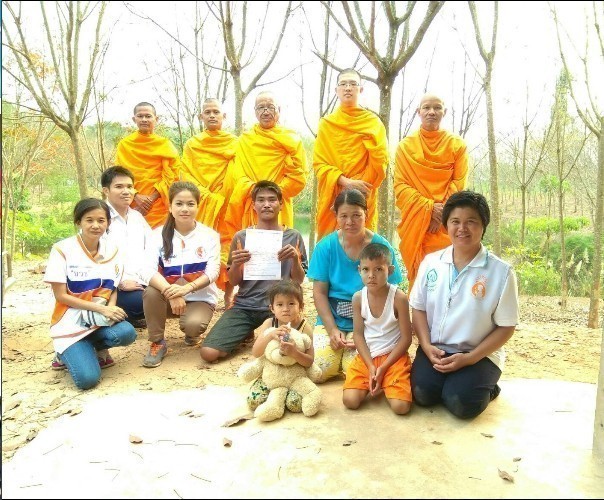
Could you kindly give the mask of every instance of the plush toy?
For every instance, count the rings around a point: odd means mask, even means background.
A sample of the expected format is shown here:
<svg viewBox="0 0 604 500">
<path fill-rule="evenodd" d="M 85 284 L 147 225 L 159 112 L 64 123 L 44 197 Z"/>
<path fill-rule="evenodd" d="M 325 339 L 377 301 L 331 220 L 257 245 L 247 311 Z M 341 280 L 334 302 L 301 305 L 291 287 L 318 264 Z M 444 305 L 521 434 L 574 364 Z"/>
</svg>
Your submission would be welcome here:
<svg viewBox="0 0 604 500">
<path fill-rule="evenodd" d="M 283 417 L 288 391 L 297 393 L 301 399 L 302 413 L 306 416 L 313 416 L 318 412 L 321 400 L 321 390 L 312 382 L 319 379 L 321 375 L 321 369 L 313 363 L 308 369 L 298 363 L 292 357 L 284 355 L 280 352 L 280 341 L 272 339 L 267 345 L 263 356 L 241 366 L 238 372 L 238 376 L 248 383 L 260 377 L 270 392 L 266 401 L 259 405 L 253 415 L 261 421 L 270 421 Z M 309 336 L 292 328 L 289 333 L 291 342 L 293 340 L 298 350 L 305 352 L 311 345 L 312 341 Z M 264 333 L 270 333 L 271 329 Z"/>
</svg>

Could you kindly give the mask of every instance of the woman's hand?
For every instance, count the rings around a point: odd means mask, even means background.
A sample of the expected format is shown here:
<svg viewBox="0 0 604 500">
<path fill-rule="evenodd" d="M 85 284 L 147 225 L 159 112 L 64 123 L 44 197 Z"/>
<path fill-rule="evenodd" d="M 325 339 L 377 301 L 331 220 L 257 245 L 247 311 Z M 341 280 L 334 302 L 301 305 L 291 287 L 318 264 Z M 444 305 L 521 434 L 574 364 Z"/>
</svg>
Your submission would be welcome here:
<svg viewBox="0 0 604 500">
<path fill-rule="evenodd" d="M 168 300 L 174 299 L 180 297 L 182 297 L 192 291 L 192 287 L 188 284 L 183 286 L 175 284 L 170 285 L 162 291 L 162 295 Z"/>
<path fill-rule="evenodd" d="M 429 345 L 425 347 L 422 345 L 421 347 L 427 357 L 432 364 L 435 365 L 439 364 L 445 355 L 445 351 L 438 348 L 432 345 Z"/>
<path fill-rule="evenodd" d="M 468 353 L 456 353 L 449 356 L 443 358 L 437 363 L 433 365 L 434 369 L 442 373 L 449 373 L 454 372 L 462 368 L 471 364 L 469 358 Z"/>
<path fill-rule="evenodd" d="M 169 301 L 173 314 L 180 316 L 180 315 L 185 314 L 184 313 L 186 309 L 186 301 L 181 297 L 175 297 L 177 298 L 169 299 Z"/>
<path fill-rule="evenodd" d="M 350 347 L 350 343 L 346 341 L 345 334 L 337 328 L 334 328 L 330 333 L 330 345 L 333 350 L 338 350 L 343 348 Z M 352 347 L 354 347 L 354 342 L 352 342 Z"/>
<path fill-rule="evenodd" d="M 99 311 L 102 315 L 111 320 L 118 322 L 125 320 L 127 316 L 126 312 L 121 308 L 117 306 L 113 305 L 113 306 L 106 305 L 101 307 L 101 311 Z"/>
</svg>

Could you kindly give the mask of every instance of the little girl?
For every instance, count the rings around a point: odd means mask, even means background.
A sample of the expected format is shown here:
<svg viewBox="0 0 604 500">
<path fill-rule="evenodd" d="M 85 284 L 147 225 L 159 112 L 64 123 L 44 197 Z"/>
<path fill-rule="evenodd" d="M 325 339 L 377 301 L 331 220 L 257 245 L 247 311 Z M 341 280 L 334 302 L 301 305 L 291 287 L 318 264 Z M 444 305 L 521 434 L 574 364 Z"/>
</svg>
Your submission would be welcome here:
<svg viewBox="0 0 604 500">
<path fill-rule="evenodd" d="M 56 355 L 52 365 L 53 369 L 67 368 L 78 388 L 85 390 L 94 387 L 100 380 L 101 369 L 115 364 L 108 353 L 108 348 L 128 345 L 136 340 L 136 332 L 133 326 L 126 321 L 126 312 L 116 305 L 117 290 L 123 271 L 117 248 L 101 238 L 110 223 L 110 211 L 106 202 L 93 198 L 81 199 L 75 206 L 73 214 L 74 223 L 79 229 L 78 234 L 54 244 L 50 254 L 44 280 L 51 285 L 56 302 L 52 317 L 50 331 Z"/>
<path fill-rule="evenodd" d="M 299 351 L 295 343 L 289 340 L 289 330 L 293 328 L 312 337 L 312 327 L 302 315 L 303 307 L 303 293 L 299 284 L 290 280 L 284 280 L 275 284 L 268 292 L 271 312 L 275 316 L 266 320 L 259 328 L 260 333 L 252 348 L 252 354 L 258 358 L 264 355 L 266 347 L 271 340 L 279 340 L 281 353 L 292 357 L 301 365 L 307 368 L 311 366 L 314 360 L 314 348 L 312 344 L 305 352 Z M 260 378 L 252 384 L 251 391 L 247 399 L 249 408 L 254 410 L 268 398 L 269 390 Z M 286 406 L 291 412 L 301 412 L 301 397 L 294 391 L 287 391 Z"/>
</svg>

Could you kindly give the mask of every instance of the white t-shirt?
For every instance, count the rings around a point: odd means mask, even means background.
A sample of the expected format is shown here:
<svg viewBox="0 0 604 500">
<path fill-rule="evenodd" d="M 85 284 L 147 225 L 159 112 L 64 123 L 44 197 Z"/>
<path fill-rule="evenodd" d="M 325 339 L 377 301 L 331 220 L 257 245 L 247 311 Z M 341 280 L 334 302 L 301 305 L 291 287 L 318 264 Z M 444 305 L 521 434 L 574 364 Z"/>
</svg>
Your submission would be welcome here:
<svg viewBox="0 0 604 500">
<path fill-rule="evenodd" d="M 121 216 L 109 202 L 106 203 L 110 206 L 111 218 L 111 223 L 104 237 L 120 250 L 121 257 L 124 264 L 124 274 L 122 280 L 132 280 L 144 285 L 148 284 L 141 277 L 143 267 L 145 260 L 145 252 L 150 246 L 152 232 L 151 228 L 141 213 L 128 207 L 127 218 L 125 219 Z"/>
<path fill-rule="evenodd" d="M 50 253 L 44 279 L 48 283 L 65 283 L 69 294 L 84 300 L 107 303 L 113 290 L 118 286 L 122 278 L 123 266 L 119 258 L 119 253 L 117 248 L 102 238 L 99 245 L 99 251 L 96 261 L 89 253 L 78 234 L 56 243 Z M 56 301 L 52 317 L 50 331 L 55 351 L 61 353 L 70 346 L 93 332 L 99 326 L 87 327 L 81 322 L 82 311 Z"/>
<path fill-rule="evenodd" d="M 209 278 L 210 282 L 208 286 L 185 295 L 185 301 L 203 301 L 215 306 L 218 301 L 218 292 L 215 282 L 220 272 L 220 236 L 216 231 L 196 221 L 195 229 L 185 236 L 174 230 L 173 243 L 173 252 L 169 259 L 164 258 L 162 234 L 163 225 L 152 231 L 152 241 L 150 246 L 147 250 L 147 256 L 146 264 L 142 272 L 142 278 L 148 283 L 155 273 L 159 272 L 170 284 L 186 285 L 204 274 Z"/>
<path fill-rule="evenodd" d="M 419 267 L 418 274 L 410 296 L 410 303 L 412 308 L 426 312 L 432 344 L 448 353 L 465 352 L 471 351 L 478 345 L 498 326 L 515 326 L 518 322 L 518 293 L 515 273 L 510 265 L 491 253 L 482 244 L 479 254 L 454 278 L 453 250 L 452 246 L 426 256 Z M 502 347 L 488 356 L 498 367 L 503 368 L 505 355 Z"/>
<path fill-rule="evenodd" d="M 364 337 L 370 352 L 372 359 L 382 355 L 390 353 L 394 349 L 401 337 L 398 319 L 394 315 L 394 300 L 397 289 L 395 285 L 389 284 L 389 292 L 382 313 L 379 318 L 374 317 L 370 310 L 366 286 L 361 291 L 361 315 L 364 321 Z"/>
</svg>

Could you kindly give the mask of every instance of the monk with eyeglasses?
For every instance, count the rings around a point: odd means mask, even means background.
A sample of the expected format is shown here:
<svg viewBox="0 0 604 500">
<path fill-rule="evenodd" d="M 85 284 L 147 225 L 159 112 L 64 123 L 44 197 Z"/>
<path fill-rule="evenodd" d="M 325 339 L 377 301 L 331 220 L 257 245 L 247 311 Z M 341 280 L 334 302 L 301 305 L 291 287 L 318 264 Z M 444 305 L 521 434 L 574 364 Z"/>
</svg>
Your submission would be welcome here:
<svg viewBox="0 0 604 500">
<path fill-rule="evenodd" d="M 377 190 L 384 179 L 388 162 L 388 147 L 386 130 L 378 115 L 358 105 L 360 95 L 363 91 L 360 74 L 356 70 L 348 68 L 342 71 L 338 76 L 336 92 L 340 105 L 335 111 L 320 120 L 313 156 L 313 167 L 318 180 L 318 199 L 316 223 L 317 240 L 334 231 L 337 227 L 335 214 L 332 208 L 335 200 L 339 193 L 347 189 L 358 189 L 367 199 L 367 211 L 366 228 L 374 232 L 377 227 Z"/>
</svg>

